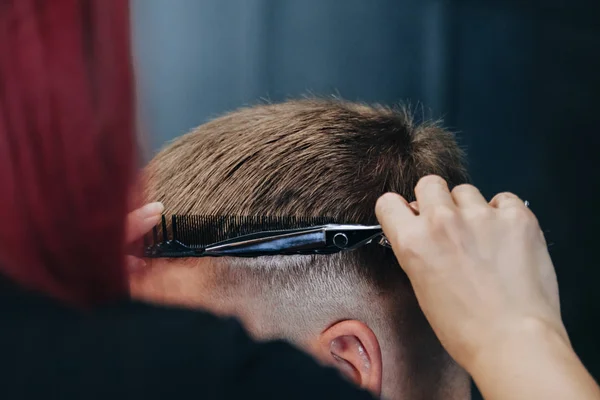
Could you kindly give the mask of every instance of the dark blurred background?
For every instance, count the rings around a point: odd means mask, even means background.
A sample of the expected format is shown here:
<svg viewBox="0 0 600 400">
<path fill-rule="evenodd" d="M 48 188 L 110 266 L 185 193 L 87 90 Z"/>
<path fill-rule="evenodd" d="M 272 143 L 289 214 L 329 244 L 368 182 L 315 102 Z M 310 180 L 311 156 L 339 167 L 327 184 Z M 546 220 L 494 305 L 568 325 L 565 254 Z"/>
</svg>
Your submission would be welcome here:
<svg viewBox="0 0 600 400">
<path fill-rule="evenodd" d="M 322 95 L 337 94 L 347 99 L 390 104 L 407 100 L 424 106 L 435 117 L 443 117 L 447 126 L 456 131 L 468 152 L 472 177 L 487 197 L 507 189 L 530 201 L 548 237 L 560 284 L 564 318 L 576 350 L 596 379 L 600 378 L 600 289 L 600 268 L 597 258 L 600 219 L 597 207 L 600 184 L 596 173 L 600 140 L 600 1 L 582 1 L 438 0 L 133 0 L 134 41 L 139 71 L 141 121 L 152 138 L 152 149 L 219 114 L 266 98 L 275 101 L 310 93 Z"/>
</svg>

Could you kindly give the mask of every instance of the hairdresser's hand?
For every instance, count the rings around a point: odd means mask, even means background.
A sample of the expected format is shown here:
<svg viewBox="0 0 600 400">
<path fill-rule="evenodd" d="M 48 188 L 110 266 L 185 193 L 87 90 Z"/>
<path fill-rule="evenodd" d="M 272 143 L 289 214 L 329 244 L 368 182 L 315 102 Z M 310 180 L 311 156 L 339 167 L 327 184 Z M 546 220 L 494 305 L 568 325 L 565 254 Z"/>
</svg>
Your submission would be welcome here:
<svg viewBox="0 0 600 400">
<path fill-rule="evenodd" d="M 160 220 L 164 207 L 161 203 L 150 203 L 130 213 L 127 218 L 126 227 L 126 243 L 131 244 L 139 240 L 155 226 Z M 139 269 L 145 266 L 145 261 L 139 258 L 127 254 L 126 259 L 126 266 L 131 270 Z"/>
<path fill-rule="evenodd" d="M 502 340 L 539 327 L 554 331 L 570 346 L 561 318 L 556 277 L 544 237 L 535 216 L 516 195 L 507 193 L 499 194 L 489 204 L 475 187 L 468 185 L 457 186 L 450 194 L 445 180 L 436 176 L 429 176 L 420 180 L 415 190 L 417 202 L 410 206 L 400 195 L 386 194 L 377 203 L 377 215 L 400 263 L 410 279 L 421 307 L 441 342 L 455 360 L 468 370 L 469 365 L 483 349 L 501 345 Z"/>
</svg>

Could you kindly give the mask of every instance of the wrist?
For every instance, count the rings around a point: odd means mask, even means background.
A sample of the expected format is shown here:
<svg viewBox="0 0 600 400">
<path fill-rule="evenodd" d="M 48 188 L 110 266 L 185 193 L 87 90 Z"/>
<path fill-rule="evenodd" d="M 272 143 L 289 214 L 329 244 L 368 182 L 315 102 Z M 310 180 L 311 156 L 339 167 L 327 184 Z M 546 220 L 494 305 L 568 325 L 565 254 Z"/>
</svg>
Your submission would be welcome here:
<svg viewBox="0 0 600 400">
<path fill-rule="evenodd" d="M 486 399 L 494 400 L 501 399 L 529 399 L 533 398 L 554 399 L 600 399 L 600 389 L 574 352 L 562 324 L 555 325 L 536 320 L 527 320 L 504 329 L 504 334 L 482 347 L 471 363 L 465 367 Z"/>
<path fill-rule="evenodd" d="M 546 354 L 566 353 L 573 352 L 567 335 L 562 324 L 558 327 L 536 318 L 525 318 L 521 320 L 504 324 L 481 342 L 465 369 L 474 375 L 477 371 L 498 366 L 504 360 L 517 359 L 524 356 L 528 353 L 541 351 Z"/>
</svg>

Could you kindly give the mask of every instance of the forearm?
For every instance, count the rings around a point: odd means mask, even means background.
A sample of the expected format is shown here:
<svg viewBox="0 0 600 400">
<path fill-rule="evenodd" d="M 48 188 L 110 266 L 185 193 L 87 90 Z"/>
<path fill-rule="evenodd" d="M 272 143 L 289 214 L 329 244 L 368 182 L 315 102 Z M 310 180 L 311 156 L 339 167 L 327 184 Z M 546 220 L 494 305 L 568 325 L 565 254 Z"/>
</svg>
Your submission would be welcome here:
<svg viewBox="0 0 600 400">
<path fill-rule="evenodd" d="M 480 354 L 467 369 L 471 374 L 482 394 L 486 400 L 522 400 L 542 399 L 546 400 L 559 399 L 574 399 L 583 400 L 600 399 L 600 389 L 583 365 L 566 340 L 556 332 L 540 324 L 526 327 L 491 346 Z"/>
</svg>

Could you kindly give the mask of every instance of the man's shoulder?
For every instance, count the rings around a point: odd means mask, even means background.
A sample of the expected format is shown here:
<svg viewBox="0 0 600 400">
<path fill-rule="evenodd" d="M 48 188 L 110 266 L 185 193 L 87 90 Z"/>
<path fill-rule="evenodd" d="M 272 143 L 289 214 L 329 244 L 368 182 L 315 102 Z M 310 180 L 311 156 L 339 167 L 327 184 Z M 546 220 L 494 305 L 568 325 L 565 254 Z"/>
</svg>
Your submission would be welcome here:
<svg viewBox="0 0 600 400">
<path fill-rule="evenodd" d="M 146 399 L 169 398 L 174 391 L 184 393 L 188 390 L 198 392 L 200 384 L 210 392 L 210 386 L 223 387 L 239 364 L 238 360 L 253 343 L 236 320 L 219 318 L 206 312 L 132 302 L 126 302 L 86 312 L 82 312 L 64 307 L 48 299 L 22 295 L 2 316 L 0 371 L 7 380 L 0 391 L 0 398 L 30 398 L 50 392 L 71 393 L 66 398 L 125 398 L 137 398 L 144 393 Z"/>
<path fill-rule="evenodd" d="M 187 387 L 191 391 L 201 388 L 203 398 L 277 398 L 298 399 L 317 394 L 325 398 L 372 399 L 370 395 L 343 381 L 336 370 L 319 366 L 313 358 L 284 341 L 257 342 L 252 339 L 236 319 L 217 317 L 207 312 L 160 306 L 152 306 L 141 303 L 132 303 L 130 307 L 137 322 L 126 322 L 136 329 L 153 329 L 155 331 L 138 336 L 135 332 L 127 332 L 127 346 L 143 335 L 145 342 L 127 350 L 135 358 L 137 367 L 144 371 L 140 377 L 145 380 L 152 376 L 161 382 L 154 391 L 177 387 L 178 393 L 184 393 Z M 170 365 L 176 366 L 177 374 L 163 375 Z M 156 366 L 160 366 L 161 376 L 155 375 Z M 139 354 L 149 349 L 153 349 L 146 354 Z M 171 384 L 165 386 L 166 380 Z M 148 372 L 147 364 L 151 366 Z"/>
<path fill-rule="evenodd" d="M 126 354 L 129 349 L 143 351 L 148 351 L 156 356 L 168 357 L 168 353 L 186 354 L 190 357 L 201 353 L 203 359 L 210 363 L 212 357 L 225 360 L 243 352 L 244 348 L 252 345 L 252 341 L 246 333 L 241 324 L 235 318 L 222 318 L 205 311 L 158 305 L 154 305 L 137 302 L 130 302 L 129 304 L 106 308 L 98 311 L 94 322 L 99 328 L 104 330 L 104 334 L 116 341 L 120 341 Z M 207 352 L 207 347 L 212 350 Z"/>
<path fill-rule="evenodd" d="M 258 343 L 252 340 L 237 320 L 219 317 L 203 311 L 130 302 L 100 309 L 90 314 L 83 314 L 37 302 L 13 313 L 12 318 L 3 317 L 10 328 L 4 331 L 3 358 L 0 362 L 0 369 L 7 380 L 0 392 L 0 399 L 43 397 L 45 393 L 65 393 L 64 399 L 75 398 L 99 399 L 142 398 L 149 400 L 184 395 L 201 395 L 204 399 L 231 398 L 278 398 L 299 399 L 321 393 L 326 398 L 370 398 L 341 380 L 335 371 L 319 367 L 309 356 L 283 342 Z"/>
<path fill-rule="evenodd" d="M 164 333 L 168 335 L 179 334 L 185 337 L 184 332 L 199 334 L 194 329 L 201 326 L 203 333 L 209 334 L 226 331 L 243 332 L 241 325 L 236 319 L 219 317 L 207 311 L 174 306 L 152 304 L 136 301 L 130 301 L 99 309 L 95 312 L 96 322 L 100 324 L 114 325 L 121 333 L 126 332 L 130 329 L 137 330 L 149 324 L 155 328 L 151 331 Z"/>
</svg>

